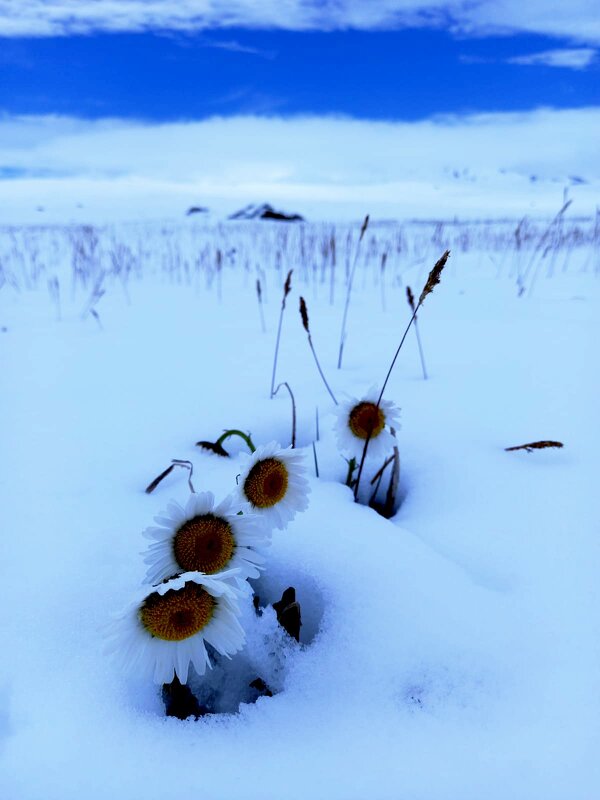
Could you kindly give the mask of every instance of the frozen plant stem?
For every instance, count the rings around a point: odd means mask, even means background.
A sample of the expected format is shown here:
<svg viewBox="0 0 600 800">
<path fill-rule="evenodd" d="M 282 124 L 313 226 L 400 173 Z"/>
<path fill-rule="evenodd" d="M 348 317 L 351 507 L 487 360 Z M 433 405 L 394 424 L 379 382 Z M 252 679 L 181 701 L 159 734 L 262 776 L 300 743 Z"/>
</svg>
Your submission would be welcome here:
<svg viewBox="0 0 600 800">
<path fill-rule="evenodd" d="M 146 487 L 145 492 L 148 494 L 152 493 L 162 480 L 170 474 L 176 466 L 182 467 L 188 470 L 188 485 L 192 494 L 196 493 L 192 483 L 193 467 L 193 463 L 187 460 L 173 459 L 171 465 L 159 475 Z"/>
<path fill-rule="evenodd" d="M 387 252 L 384 252 L 381 257 L 380 278 L 381 299 L 382 307 L 382 311 L 386 313 L 385 292 L 385 269 L 388 255 Z"/>
<path fill-rule="evenodd" d="M 309 326 L 309 322 L 307 309 L 305 301 L 303 297 L 300 297 L 300 313 L 303 326 L 307 332 L 309 344 L 318 370 L 325 386 L 335 405 L 338 405 L 337 400 L 330 387 L 325 377 L 321 367 L 313 344 Z"/>
<path fill-rule="evenodd" d="M 534 251 L 528 266 L 525 271 L 525 277 L 532 273 L 530 284 L 527 295 L 532 296 L 533 289 L 537 278 L 541 261 L 545 256 L 545 252 L 539 259 L 538 256 L 543 250 L 547 241 L 561 221 L 563 216 L 573 202 L 572 198 L 568 200 L 565 195 L 563 205 L 541 237 Z"/>
<path fill-rule="evenodd" d="M 384 511 L 384 516 L 389 519 L 393 516 L 396 508 L 396 501 L 398 489 L 400 473 L 400 463 L 399 448 L 395 444 L 394 449 L 392 473 L 386 496 Z M 391 428 L 391 433 L 395 438 L 396 434 L 394 428 Z"/>
<path fill-rule="evenodd" d="M 217 447 L 221 446 L 226 439 L 231 437 L 236 436 L 240 438 L 245 442 L 249 449 L 251 453 L 254 453 L 256 449 L 251 438 L 250 434 L 247 434 L 240 430 L 236 429 L 231 429 L 226 431 L 219 437 L 215 443 Z"/>
<path fill-rule="evenodd" d="M 371 482 L 371 486 L 376 481 L 375 487 L 373 490 L 369 499 L 368 505 L 372 507 L 374 506 L 375 500 L 381 484 L 385 470 L 389 464 L 393 461 L 393 457 L 389 458 L 391 459 L 386 460 L 376 475 Z"/>
<path fill-rule="evenodd" d="M 356 460 L 353 456 L 347 461 L 348 469 L 346 478 L 345 485 L 352 488 L 353 484 L 353 475 L 357 465 Z"/>
<path fill-rule="evenodd" d="M 314 457 L 315 473 L 316 477 L 319 478 L 319 472 L 317 455 L 315 442 L 313 440 L 312 444 L 313 456 Z"/>
<path fill-rule="evenodd" d="M 450 254 L 450 250 L 446 250 L 442 256 L 436 263 L 430 272 L 428 278 L 419 298 L 410 320 L 406 328 L 390 365 L 375 407 L 379 408 L 388 382 L 400 352 L 411 326 L 416 318 L 417 313 L 426 298 L 440 282 L 441 274 Z M 369 430 L 364 445 L 354 489 L 354 493 L 355 501 L 358 501 L 358 493 L 362 474 L 369 444 L 372 434 L 372 430 Z"/>
<path fill-rule="evenodd" d="M 349 278 L 343 316 L 340 338 L 338 360 L 337 368 L 341 369 L 342 364 L 343 352 L 346 335 L 346 328 L 347 318 L 354 277 L 358 261 L 361 243 L 369 223 L 369 215 L 367 215 L 362 225 L 352 267 Z"/>
<path fill-rule="evenodd" d="M 296 446 L 296 408 L 295 399 L 292 390 L 287 382 L 281 382 L 274 391 L 274 395 L 276 395 L 281 387 L 284 386 L 286 387 L 290 396 L 292 407 L 292 427 L 291 446 L 294 450 Z"/>
<path fill-rule="evenodd" d="M 257 278 L 256 283 L 256 290 L 258 302 L 259 310 L 261 325 L 262 332 L 266 334 L 266 328 L 265 323 L 263 306 L 262 299 L 262 289 L 260 279 Z"/>
<path fill-rule="evenodd" d="M 419 333 L 417 317 L 415 315 L 414 326 L 419 351 L 424 381 L 428 378 L 426 370 L 423 351 Z M 414 297 L 409 285 L 407 286 L 407 300 L 412 311 L 415 312 Z"/>
<path fill-rule="evenodd" d="M 282 300 L 276 340 L 271 385 L 270 394 L 270 398 L 272 398 L 274 394 L 275 380 L 278 356 L 281 334 L 283 317 L 286 303 L 286 299 L 291 290 L 291 278 L 293 270 L 289 270 L 284 286 L 284 290 Z"/>
</svg>

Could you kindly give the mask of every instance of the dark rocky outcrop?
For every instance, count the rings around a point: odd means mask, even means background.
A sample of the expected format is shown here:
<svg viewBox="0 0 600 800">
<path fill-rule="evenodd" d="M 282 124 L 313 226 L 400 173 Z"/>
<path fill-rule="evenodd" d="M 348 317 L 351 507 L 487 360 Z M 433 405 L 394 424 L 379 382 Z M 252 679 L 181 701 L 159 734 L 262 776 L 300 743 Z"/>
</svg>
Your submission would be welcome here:
<svg viewBox="0 0 600 800">
<path fill-rule="evenodd" d="M 229 220 L 254 220 L 258 219 L 280 221 L 290 222 L 301 221 L 305 219 L 299 214 L 278 211 L 268 204 L 256 205 L 251 204 L 229 216 Z"/>
<path fill-rule="evenodd" d="M 197 214 L 207 213 L 209 209 L 205 207 L 197 206 L 191 206 L 186 212 L 186 216 L 191 216 Z"/>
</svg>

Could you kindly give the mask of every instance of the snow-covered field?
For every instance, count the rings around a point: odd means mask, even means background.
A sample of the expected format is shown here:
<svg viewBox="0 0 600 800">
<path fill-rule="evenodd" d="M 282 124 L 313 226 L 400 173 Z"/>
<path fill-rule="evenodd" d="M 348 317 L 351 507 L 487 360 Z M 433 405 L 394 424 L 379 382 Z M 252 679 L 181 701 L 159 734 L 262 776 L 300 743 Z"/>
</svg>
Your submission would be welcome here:
<svg viewBox="0 0 600 800">
<path fill-rule="evenodd" d="M 0 797 L 4 800 L 160 799 L 167 797 L 354 800 L 592 800 L 600 795 L 600 603 L 597 489 L 600 431 L 597 421 L 600 243 L 597 221 L 525 222 L 515 237 L 516 223 L 370 225 L 358 254 L 342 370 L 336 369 L 343 306 L 360 226 L 248 224 L 133 225 L 111 228 L 20 228 L 0 230 L 1 492 L 2 658 L 0 662 Z M 299 646 L 283 637 L 267 611 L 261 625 L 247 618 L 249 647 L 206 679 L 225 681 L 224 712 L 185 722 L 165 717 L 159 686 L 123 673 L 103 651 L 103 627 L 136 594 L 145 573 L 141 532 L 172 498 L 185 503 L 189 490 L 183 470 L 176 470 L 149 496 L 143 487 L 175 458 L 194 461 L 194 487 L 224 496 L 234 487 L 243 446 L 229 443 L 235 459 L 220 458 L 194 446 L 232 427 L 251 432 L 255 443 L 291 443 L 290 397 L 268 398 L 283 281 L 294 270 L 283 325 L 277 380 L 288 381 L 297 399 L 299 448 L 304 448 L 311 485 L 310 506 L 283 531 L 275 531 L 265 573 L 256 586 L 263 602 L 273 602 L 290 584 L 296 587 L 304 622 Z M 318 374 L 298 312 L 298 297 L 306 298 L 313 340 L 334 394 L 357 396 L 382 380 L 410 315 L 405 293 L 408 284 L 418 296 L 430 268 L 447 246 L 452 252 L 441 281 L 418 316 L 429 379 L 423 380 L 414 331 L 410 331 L 385 395 L 401 407 L 399 510 L 390 521 L 353 499 L 333 432 L 334 406 Z M 236 687 L 245 673 L 262 676 L 277 693 L 237 707 Z M 504 448 L 547 438 L 562 441 L 564 449 L 506 452 Z M 321 477 L 314 477 L 315 408 L 319 407 L 320 437 L 315 446 Z M 261 281 L 266 332 L 262 328 L 255 287 Z"/>
</svg>

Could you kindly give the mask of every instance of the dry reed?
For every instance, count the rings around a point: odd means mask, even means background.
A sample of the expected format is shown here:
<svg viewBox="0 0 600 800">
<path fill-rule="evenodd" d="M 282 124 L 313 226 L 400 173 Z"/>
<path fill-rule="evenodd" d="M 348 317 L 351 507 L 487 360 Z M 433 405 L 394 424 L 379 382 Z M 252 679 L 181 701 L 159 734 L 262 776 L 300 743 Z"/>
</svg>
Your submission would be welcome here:
<svg viewBox="0 0 600 800">
<path fill-rule="evenodd" d="M 300 297 L 299 308 L 303 327 L 307 333 L 309 343 L 317 368 L 325 386 L 335 405 L 339 404 L 329 385 L 326 379 L 317 356 L 312 340 L 306 303 L 303 297 Z"/>
<path fill-rule="evenodd" d="M 341 329 L 340 338 L 338 360 L 337 368 L 340 369 L 342 365 L 343 352 L 346 335 L 346 328 L 347 318 L 354 278 L 356 271 L 360 249 L 360 246 L 369 223 L 369 215 L 366 215 L 362 225 L 351 271 L 348 280 L 348 284 Z"/>
<path fill-rule="evenodd" d="M 271 399 L 274 393 L 275 381 L 279 348 L 281 336 L 283 317 L 285 309 L 287 297 L 291 291 L 291 277 L 294 270 L 289 270 L 284 285 L 283 295 L 281 305 L 275 348 L 270 395 Z"/>
<path fill-rule="evenodd" d="M 404 342 L 420 308 L 426 298 L 440 282 L 442 272 L 450 255 L 450 251 L 446 250 L 430 271 L 429 275 L 410 320 L 405 330 L 391 363 L 379 394 L 376 406 L 379 407 L 392 372 Z M 369 431 L 366 438 L 362 453 L 357 476 L 354 488 L 354 497 L 357 502 L 360 482 L 370 440 L 373 431 Z"/>
<path fill-rule="evenodd" d="M 550 440 L 543 440 L 516 446 L 505 448 L 505 451 L 513 451 L 524 450 L 528 452 L 532 452 L 535 450 L 550 448 L 563 448 L 564 446 L 562 442 Z"/>
</svg>

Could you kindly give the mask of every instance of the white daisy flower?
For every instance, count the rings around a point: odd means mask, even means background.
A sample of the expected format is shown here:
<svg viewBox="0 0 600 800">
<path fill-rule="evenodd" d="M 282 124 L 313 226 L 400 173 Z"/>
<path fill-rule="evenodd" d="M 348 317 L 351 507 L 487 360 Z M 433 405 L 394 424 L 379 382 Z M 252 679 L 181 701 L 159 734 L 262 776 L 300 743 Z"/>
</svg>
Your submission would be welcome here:
<svg viewBox="0 0 600 800">
<path fill-rule="evenodd" d="M 153 540 L 144 559 L 149 566 L 145 582 L 155 584 L 183 572 L 197 571 L 210 575 L 214 575 L 226 569 L 237 569 L 240 580 L 257 577 L 264 560 L 258 549 L 269 544 L 268 532 L 258 522 L 255 516 L 244 513 L 239 515 L 240 505 L 234 506 L 235 498 L 232 494 L 215 507 L 215 496 L 210 492 L 191 494 L 184 509 L 176 502 L 169 503 L 167 512 L 154 518 L 158 525 L 147 529 L 142 533 L 145 537 Z"/>
<path fill-rule="evenodd" d="M 238 483 L 240 495 L 243 501 L 249 504 L 251 510 L 268 526 L 283 529 L 294 517 L 297 512 L 306 510 L 308 503 L 309 484 L 305 477 L 304 456 L 292 448 L 283 449 L 277 442 L 272 442 L 259 448 L 250 457 L 246 456 L 247 461 L 243 467 Z"/>
<path fill-rule="evenodd" d="M 379 393 L 376 387 L 372 387 L 362 398 L 350 398 L 339 405 L 336 410 L 337 416 L 335 430 L 340 450 L 357 459 L 361 458 L 367 436 L 371 433 L 368 449 L 368 454 L 374 457 L 384 458 L 397 442 L 387 428 L 391 427 L 398 428 L 400 411 L 391 401 L 383 400 L 377 405 Z"/>
<path fill-rule="evenodd" d="M 203 675 L 207 667 L 211 667 L 205 642 L 222 655 L 228 657 L 242 649 L 245 642 L 245 634 L 238 620 L 239 612 L 237 600 L 241 593 L 235 584 L 228 582 L 236 577 L 234 571 L 227 571 L 217 579 L 195 572 L 186 573 L 147 592 L 125 610 L 108 628 L 106 651 L 112 653 L 125 670 L 152 679 L 158 684 L 171 682 L 176 675 L 183 684 L 187 681 L 190 662 L 199 675 Z"/>
</svg>

